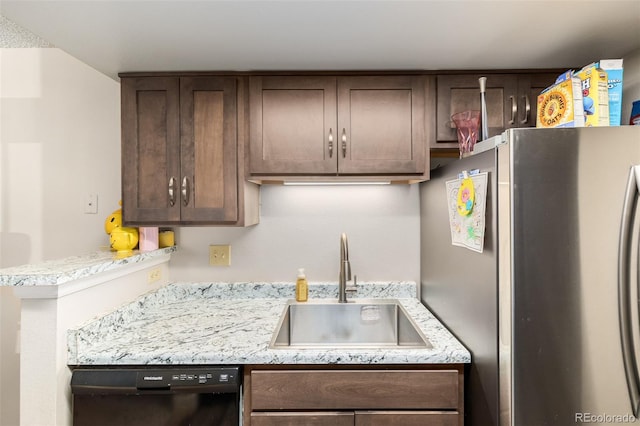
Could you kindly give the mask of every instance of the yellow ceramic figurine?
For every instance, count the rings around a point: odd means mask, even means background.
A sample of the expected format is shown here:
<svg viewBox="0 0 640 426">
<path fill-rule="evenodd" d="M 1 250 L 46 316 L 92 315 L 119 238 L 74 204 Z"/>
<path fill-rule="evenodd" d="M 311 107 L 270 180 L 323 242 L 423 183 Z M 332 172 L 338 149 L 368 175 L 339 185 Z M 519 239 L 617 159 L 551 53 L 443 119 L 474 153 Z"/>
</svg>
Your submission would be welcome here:
<svg viewBox="0 0 640 426">
<path fill-rule="evenodd" d="M 126 257 L 131 255 L 133 249 L 137 246 L 139 238 L 138 231 L 136 228 L 124 227 L 116 227 L 110 234 L 110 244 L 112 249 L 117 251 L 116 256 L 120 258 Z"/>
<path fill-rule="evenodd" d="M 105 232 L 110 235 L 114 228 L 122 227 L 122 208 L 116 210 L 109 215 L 106 219 L 104 225 Z M 121 206 L 121 201 L 119 203 Z"/>
<path fill-rule="evenodd" d="M 116 257 L 121 258 L 126 257 L 131 255 L 133 249 L 137 246 L 139 239 L 138 230 L 135 228 L 122 226 L 122 210 L 121 208 L 111 213 L 106 219 L 104 224 L 105 232 L 110 235 L 110 243 L 111 249 L 117 252 Z"/>
</svg>

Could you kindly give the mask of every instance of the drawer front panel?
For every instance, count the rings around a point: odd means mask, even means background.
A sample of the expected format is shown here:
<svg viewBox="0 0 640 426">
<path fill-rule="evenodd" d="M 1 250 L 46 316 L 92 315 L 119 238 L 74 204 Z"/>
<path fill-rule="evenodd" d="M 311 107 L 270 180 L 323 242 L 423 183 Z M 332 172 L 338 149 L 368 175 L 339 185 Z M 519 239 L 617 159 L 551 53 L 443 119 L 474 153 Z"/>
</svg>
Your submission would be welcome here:
<svg viewBox="0 0 640 426">
<path fill-rule="evenodd" d="M 456 412 L 425 412 L 405 411 L 401 412 L 385 411 L 369 411 L 365 412 L 356 412 L 355 421 L 355 426 L 459 426 L 459 414 Z"/>
<path fill-rule="evenodd" d="M 458 409 L 458 371 L 454 370 L 427 371 L 423 370 L 385 370 L 377 371 L 333 370 L 284 370 L 280 371 L 251 371 L 251 398 L 253 410 L 328 409 L 370 409 L 374 407 L 378 409 Z"/>
<path fill-rule="evenodd" d="M 254 413 L 251 414 L 251 426 L 354 426 L 354 412 L 309 412 L 287 413 Z"/>
</svg>

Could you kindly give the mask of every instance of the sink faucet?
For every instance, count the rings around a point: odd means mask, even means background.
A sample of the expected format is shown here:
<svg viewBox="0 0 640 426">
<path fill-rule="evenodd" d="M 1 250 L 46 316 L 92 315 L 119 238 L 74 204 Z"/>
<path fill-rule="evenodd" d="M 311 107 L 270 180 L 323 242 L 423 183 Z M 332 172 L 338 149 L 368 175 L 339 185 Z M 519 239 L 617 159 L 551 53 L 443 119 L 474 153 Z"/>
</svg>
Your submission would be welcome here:
<svg viewBox="0 0 640 426">
<path fill-rule="evenodd" d="M 352 292 L 356 290 L 356 284 L 354 278 L 354 285 L 347 287 L 347 281 L 351 281 L 351 270 L 348 251 L 348 242 L 346 234 L 342 232 L 340 242 L 340 265 L 338 295 L 338 303 L 347 303 L 347 292 Z"/>
</svg>

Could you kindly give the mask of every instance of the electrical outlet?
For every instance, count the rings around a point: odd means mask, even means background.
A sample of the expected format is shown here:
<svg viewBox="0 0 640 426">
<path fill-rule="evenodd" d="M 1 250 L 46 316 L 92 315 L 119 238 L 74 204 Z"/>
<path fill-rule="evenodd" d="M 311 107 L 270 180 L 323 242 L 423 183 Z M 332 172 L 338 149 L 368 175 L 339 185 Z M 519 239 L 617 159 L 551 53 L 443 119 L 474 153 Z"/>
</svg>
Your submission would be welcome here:
<svg viewBox="0 0 640 426">
<path fill-rule="evenodd" d="M 210 265 L 215 266 L 231 266 L 231 261 L 230 254 L 231 246 L 229 245 L 209 245 L 209 261 Z"/>
<path fill-rule="evenodd" d="M 148 283 L 152 283 L 157 281 L 161 279 L 161 270 L 159 267 L 153 269 L 149 271 L 148 276 Z"/>
</svg>

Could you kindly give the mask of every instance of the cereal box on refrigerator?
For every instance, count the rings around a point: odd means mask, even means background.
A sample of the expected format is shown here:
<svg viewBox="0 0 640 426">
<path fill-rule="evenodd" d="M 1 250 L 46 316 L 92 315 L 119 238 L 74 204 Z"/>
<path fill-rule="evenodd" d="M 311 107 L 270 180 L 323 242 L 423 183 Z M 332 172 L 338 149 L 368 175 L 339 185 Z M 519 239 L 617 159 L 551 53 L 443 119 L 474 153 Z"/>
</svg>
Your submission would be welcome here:
<svg viewBox="0 0 640 426">
<path fill-rule="evenodd" d="M 537 114 L 536 127 L 542 128 L 563 127 L 583 127 L 584 123 L 583 102 L 580 78 L 574 75 L 573 71 L 569 70 L 558 77 L 553 85 L 546 89 L 538 96 L 537 103 Z"/>
<path fill-rule="evenodd" d="M 608 84 L 609 110 L 610 126 L 620 126 L 621 124 L 622 95 L 623 83 L 623 59 L 601 59 L 598 67 L 607 72 Z"/>
<path fill-rule="evenodd" d="M 581 79 L 583 100 L 585 119 L 585 126 L 609 126 L 609 108 L 608 85 L 607 72 L 596 66 L 596 62 L 586 66 L 575 74 Z"/>
</svg>

